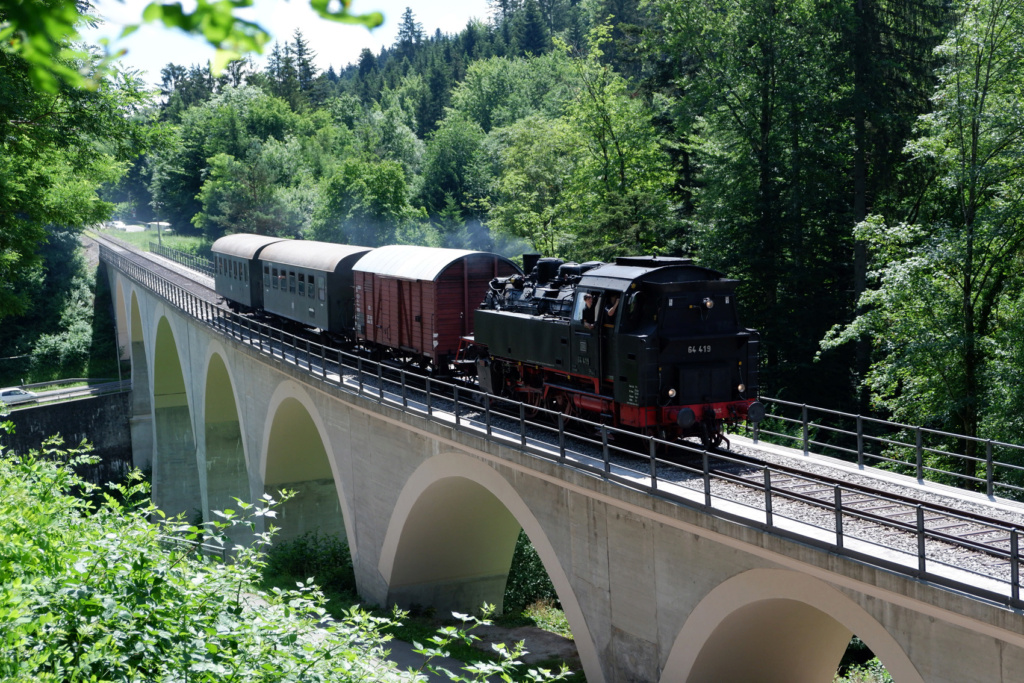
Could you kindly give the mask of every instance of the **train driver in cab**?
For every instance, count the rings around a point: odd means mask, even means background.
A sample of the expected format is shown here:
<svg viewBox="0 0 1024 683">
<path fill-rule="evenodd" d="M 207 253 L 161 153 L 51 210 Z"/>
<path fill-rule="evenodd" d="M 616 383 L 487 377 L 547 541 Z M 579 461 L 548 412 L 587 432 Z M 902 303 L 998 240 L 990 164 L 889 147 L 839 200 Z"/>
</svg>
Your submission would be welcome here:
<svg viewBox="0 0 1024 683">
<path fill-rule="evenodd" d="M 596 318 L 596 311 L 594 297 L 590 292 L 585 292 L 583 296 L 584 300 L 584 307 L 581 313 L 581 320 L 585 328 L 589 330 L 595 328 Z"/>
<path fill-rule="evenodd" d="M 604 327 L 613 327 L 619 303 L 620 295 L 616 293 L 610 293 L 608 299 L 608 305 L 604 311 Z"/>
</svg>

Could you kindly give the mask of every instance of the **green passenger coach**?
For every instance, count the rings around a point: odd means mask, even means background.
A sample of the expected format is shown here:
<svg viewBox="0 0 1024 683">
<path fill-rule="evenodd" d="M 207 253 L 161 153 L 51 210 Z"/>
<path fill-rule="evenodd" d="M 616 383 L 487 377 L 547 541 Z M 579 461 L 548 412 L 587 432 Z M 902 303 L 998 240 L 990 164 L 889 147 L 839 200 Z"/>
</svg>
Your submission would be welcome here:
<svg viewBox="0 0 1024 683">
<path fill-rule="evenodd" d="M 263 289 L 263 307 L 265 311 L 323 331 L 333 335 L 345 336 L 352 335 L 354 315 L 352 266 L 371 249 L 366 247 L 309 241 L 285 240 L 266 247 L 260 254 Z"/>
<path fill-rule="evenodd" d="M 263 307 L 263 284 L 259 258 L 263 249 L 272 244 L 283 241 L 280 238 L 249 234 L 234 234 L 222 237 L 215 241 L 211 248 L 215 264 L 215 291 L 225 299 L 233 310 L 252 311 Z"/>
</svg>

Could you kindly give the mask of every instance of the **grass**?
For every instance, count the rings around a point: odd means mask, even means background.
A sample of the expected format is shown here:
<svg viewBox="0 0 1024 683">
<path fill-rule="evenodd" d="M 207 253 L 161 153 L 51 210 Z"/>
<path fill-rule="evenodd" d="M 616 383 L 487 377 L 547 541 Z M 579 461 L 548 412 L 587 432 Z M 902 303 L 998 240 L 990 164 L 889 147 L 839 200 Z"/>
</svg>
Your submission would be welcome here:
<svg viewBox="0 0 1024 683">
<path fill-rule="evenodd" d="M 166 247 L 189 253 L 199 253 L 207 245 L 203 237 L 171 234 L 164 233 L 160 238 L 160 242 Z M 105 236 L 112 237 L 132 245 L 144 251 L 149 251 L 150 242 L 155 242 L 159 239 L 155 231 L 130 232 L 108 229 L 98 231 Z"/>
</svg>

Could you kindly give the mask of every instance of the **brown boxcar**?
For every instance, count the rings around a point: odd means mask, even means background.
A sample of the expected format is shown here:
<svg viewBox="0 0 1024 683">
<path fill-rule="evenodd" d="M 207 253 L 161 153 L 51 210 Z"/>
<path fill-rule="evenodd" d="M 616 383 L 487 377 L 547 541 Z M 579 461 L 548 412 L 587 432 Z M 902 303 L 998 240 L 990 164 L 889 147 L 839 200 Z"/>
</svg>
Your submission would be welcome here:
<svg viewBox="0 0 1024 683">
<path fill-rule="evenodd" d="M 379 247 L 364 256 L 353 266 L 357 338 L 396 349 L 397 354 L 430 361 L 437 369 L 445 369 L 457 353 L 461 337 L 473 333 L 473 312 L 483 300 L 491 279 L 521 272 L 517 266 L 507 259 L 493 253 L 401 245 Z"/>
</svg>

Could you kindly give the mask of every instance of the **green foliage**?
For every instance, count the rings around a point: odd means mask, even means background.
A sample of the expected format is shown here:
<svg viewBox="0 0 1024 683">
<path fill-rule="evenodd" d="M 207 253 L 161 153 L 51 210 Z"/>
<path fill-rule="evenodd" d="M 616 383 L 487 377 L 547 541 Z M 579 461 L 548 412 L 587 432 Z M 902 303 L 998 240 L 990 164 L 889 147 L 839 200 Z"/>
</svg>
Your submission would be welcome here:
<svg viewBox="0 0 1024 683">
<path fill-rule="evenodd" d="M 338 538 L 320 535 L 318 531 L 311 531 L 291 540 L 274 542 L 266 554 L 265 565 L 262 572 L 264 586 L 285 588 L 295 586 L 297 582 L 308 581 L 311 577 L 330 600 L 328 608 L 335 616 L 349 604 L 355 603 L 356 587 L 352 560 L 347 543 Z"/>
<path fill-rule="evenodd" d="M 47 227 L 52 225 L 75 229 L 107 219 L 113 206 L 97 199 L 96 191 L 101 183 L 115 181 L 124 170 L 123 162 L 144 150 L 148 137 L 139 122 L 130 118 L 146 100 L 139 81 L 117 74 L 102 80 L 92 92 L 68 90 L 43 94 L 33 89 L 29 76 L 31 65 L 13 53 L 0 49 L 0 319 L 27 310 L 30 290 L 39 273 L 38 245 L 45 240 Z M 85 59 L 76 64 L 83 72 L 93 74 L 97 67 L 93 60 Z M 4 12 L 0 10 L 0 28 Z"/>
<path fill-rule="evenodd" d="M 1018 4 L 994 0 L 958 4 L 955 24 L 939 51 L 946 58 L 933 99 L 936 111 L 920 118 L 917 135 L 909 146 L 922 173 L 935 178 L 924 190 L 916 221 L 905 222 L 873 216 L 859 226 L 859 236 L 871 247 L 875 288 L 860 297 L 864 313 L 846 327 L 837 326 L 822 344 L 826 349 L 864 334 L 872 335 L 877 355 L 866 380 L 875 401 L 904 422 L 929 425 L 969 436 L 983 436 L 988 423 L 1002 431 L 1019 419 L 1014 390 L 1005 388 L 1007 359 L 1019 357 L 1020 338 L 1014 336 L 1024 284 L 1020 276 L 1020 249 L 1024 241 L 1024 217 L 1020 201 L 1024 193 L 1024 160 L 1019 152 L 1024 129 L 1019 96 L 1023 84 L 1017 50 L 1024 40 L 1024 13 Z M 968 440 L 960 451 L 977 457 L 977 443 Z M 974 475 L 974 464 L 957 464 L 961 474 Z"/>
<path fill-rule="evenodd" d="M 506 613 L 513 614 L 521 612 L 528 606 L 538 601 L 557 601 L 557 594 L 537 553 L 525 532 L 521 531 L 517 540 L 503 600 L 503 608 Z"/>
<path fill-rule="evenodd" d="M 75 475 L 72 467 L 96 458 L 53 451 L 46 457 L 14 457 L 0 452 L 0 487 L 6 492 L 0 506 L 0 676 L 7 680 L 94 680 L 117 681 L 186 679 L 196 681 L 375 681 L 398 674 L 384 659 L 384 627 L 390 622 L 353 608 L 336 619 L 327 613 L 323 593 L 302 581 L 296 588 L 261 591 L 256 586 L 264 564 L 261 551 L 269 546 L 271 533 L 257 533 L 255 546 L 218 551 L 229 527 L 274 517 L 277 502 L 267 496 L 257 505 L 238 502 L 239 511 L 214 511 L 219 520 L 199 528 L 176 518 L 151 524 L 147 518 L 160 513 L 144 501 L 149 490 L 136 473 L 127 485 L 113 485 L 96 506 L 87 499 L 98 490 Z M 504 651 L 495 662 L 482 662 L 467 669 L 468 675 L 448 674 L 454 680 L 480 680 L 489 674 L 512 680 L 518 650 Z M 443 629 L 417 648 L 428 658 L 425 669 L 436 670 L 430 659 L 448 654 L 451 644 L 473 639 L 464 629 L 452 626 Z M 531 670 L 520 679 L 545 680 L 551 677 Z M 469 626 L 481 622 L 458 614 Z M 200 547 L 196 541 L 203 536 L 212 544 Z"/>
<path fill-rule="evenodd" d="M 0 363 L 0 385 L 20 384 L 24 380 L 30 383 L 68 377 L 118 377 L 117 353 L 109 290 L 105 277 L 97 278 L 95 270 L 90 270 L 83 257 L 78 235 L 73 231 L 52 229 L 47 231 L 48 241 L 41 250 L 44 277 L 25 285 L 32 303 L 24 314 L 11 317 L 0 329 L 0 343 L 10 356 L 25 356 Z"/>
<path fill-rule="evenodd" d="M 838 674 L 833 678 L 833 683 L 892 683 L 893 679 L 886 669 L 878 659 L 874 658 L 864 665 L 855 665 L 849 668 L 845 675 Z"/>
<path fill-rule="evenodd" d="M 56 0 L 45 5 L 18 3 L 6 4 L 0 12 L 0 50 L 23 58 L 30 67 L 29 73 L 36 89 L 55 94 L 64 83 L 77 88 L 98 86 L 96 74 L 74 68 L 68 63 L 70 59 L 83 57 L 83 53 L 69 49 L 68 44 L 77 38 L 77 28 L 86 18 L 82 6 L 74 0 Z M 223 0 L 219 2 L 200 1 L 192 11 L 185 11 L 180 3 L 151 2 L 144 8 L 140 23 L 161 23 L 166 27 L 203 37 L 216 51 L 212 69 L 218 75 L 233 60 L 252 52 L 261 53 L 270 36 L 262 26 L 236 17 L 235 12 L 251 5 L 251 0 Z M 331 3 L 326 0 L 310 0 L 310 5 L 322 18 L 343 23 L 361 24 L 371 29 L 381 24 L 384 17 L 378 12 L 357 15 L 349 12 L 350 2 Z M 123 38 L 137 30 L 140 24 L 131 24 L 122 31 Z M 99 66 L 107 67 L 111 59 L 110 55 Z"/>
</svg>

